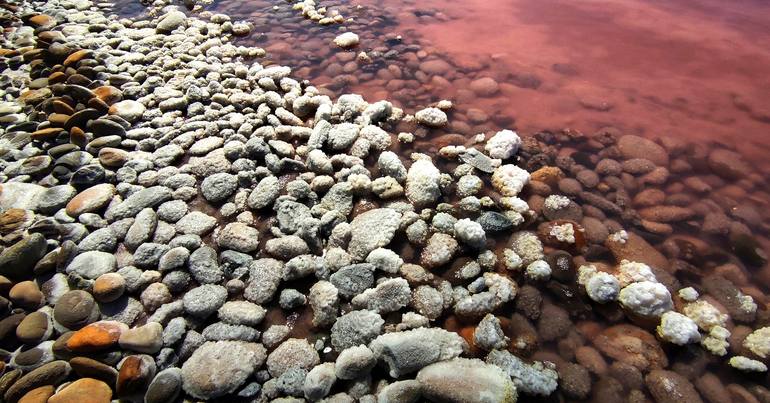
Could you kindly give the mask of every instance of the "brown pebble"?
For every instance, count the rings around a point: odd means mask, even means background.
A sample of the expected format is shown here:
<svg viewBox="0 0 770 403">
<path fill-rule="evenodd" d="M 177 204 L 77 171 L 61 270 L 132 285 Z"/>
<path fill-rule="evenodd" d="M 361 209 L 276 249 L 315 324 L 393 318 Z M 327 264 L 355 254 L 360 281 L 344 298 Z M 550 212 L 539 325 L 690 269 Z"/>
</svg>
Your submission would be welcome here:
<svg viewBox="0 0 770 403">
<path fill-rule="evenodd" d="M 598 375 L 603 375 L 607 372 L 608 366 L 601 354 L 594 348 L 587 346 L 583 346 L 575 349 L 575 357 L 577 362 L 586 368 L 591 372 Z"/>
<path fill-rule="evenodd" d="M 710 372 L 708 372 L 699 377 L 695 382 L 695 386 L 702 396 L 710 403 L 715 403 L 730 402 L 730 394 L 722 382 L 719 377 Z"/>
<path fill-rule="evenodd" d="M 684 377 L 671 371 L 657 369 L 650 372 L 645 379 L 646 384 L 650 392 L 658 403 L 681 403 L 685 402 L 692 403 L 701 403 L 702 401 L 694 386 Z"/>
<path fill-rule="evenodd" d="M 34 389 L 28 392 L 20 399 L 19 399 L 18 403 L 45 403 L 49 401 L 48 399 L 54 394 L 54 387 L 50 385 L 46 385 Z"/>
</svg>

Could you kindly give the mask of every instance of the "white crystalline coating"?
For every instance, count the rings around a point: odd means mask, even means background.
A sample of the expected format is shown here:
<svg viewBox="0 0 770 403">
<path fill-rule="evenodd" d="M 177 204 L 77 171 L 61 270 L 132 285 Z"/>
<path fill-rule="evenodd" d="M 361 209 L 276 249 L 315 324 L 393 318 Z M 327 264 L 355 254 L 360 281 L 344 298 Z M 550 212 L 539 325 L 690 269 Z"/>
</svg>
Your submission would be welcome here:
<svg viewBox="0 0 770 403">
<path fill-rule="evenodd" d="M 729 365 L 733 367 L 742 371 L 749 372 L 766 372 L 768 368 L 765 364 L 759 361 L 755 360 L 742 356 L 734 356 L 728 361 Z"/>
<path fill-rule="evenodd" d="M 745 295 L 740 292 L 737 296 L 740 302 L 740 309 L 745 312 L 751 314 L 755 313 L 757 308 L 757 304 L 756 304 L 751 296 Z"/>
<path fill-rule="evenodd" d="M 504 196 L 517 196 L 528 182 L 530 176 L 527 171 L 515 165 L 507 164 L 496 168 L 492 175 L 492 182 L 493 186 L 498 192 Z"/>
<path fill-rule="evenodd" d="M 415 113 L 415 118 L 418 123 L 428 126 L 435 127 L 439 127 L 447 125 L 448 119 L 446 113 L 441 110 L 437 108 L 425 108 Z"/>
<path fill-rule="evenodd" d="M 620 285 L 616 278 L 610 274 L 605 272 L 596 272 L 590 276 L 585 285 L 587 295 L 594 301 L 600 303 L 605 303 L 617 300 L 620 290 Z"/>
<path fill-rule="evenodd" d="M 547 280 L 551 275 L 552 271 L 549 264 L 543 260 L 536 260 L 528 265 L 525 271 L 525 274 L 529 279 L 538 281 L 543 280 Z"/>
<path fill-rule="evenodd" d="M 503 262 L 507 270 L 518 270 L 522 266 L 523 262 L 520 256 L 510 249 L 504 249 L 503 254 Z"/>
<path fill-rule="evenodd" d="M 658 282 L 650 267 L 643 263 L 629 261 L 624 259 L 621 262 L 618 268 L 618 274 L 616 275 L 622 287 L 624 287 L 632 283 L 645 281 L 652 282 Z"/>
<path fill-rule="evenodd" d="M 406 181 L 406 196 L 412 204 L 421 207 L 425 207 L 437 201 L 441 194 L 439 184 L 441 176 L 441 172 L 437 169 L 429 159 L 417 159 L 408 170 Z"/>
<path fill-rule="evenodd" d="M 673 303 L 669 292 L 664 285 L 655 282 L 647 281 L 643 281 L 630 284 L 621 290 L 619 296 L 619 301 L 623 307 L 639 315 L 647 317 L 657 317 L 673 308 Z"/>
<path fill-rule="evenodd" d="M 521 139 L 516 132 L 509 130 L 503 130 L 498 132 L 491 138 L 490 138 L 485 146 L 485 149 L 491 158 L 504 159 L 512 157 L 518 150 L 522 143 Z"/>
<path fill-rule="evenodd" d="M 569 223 L 565 223 L 567 224 L 553 226 L 550 231 L 549 234 L 557 239 L 558 241 L 568 243 L 575 243 L 575 233 L 573 225 Z"/>
<path fill-rule="evenodd" d="M 658 335 L 664 340 L 677 345 L 683 345 L 700 341 L 701 339 L 697 324 L 691 319 L 686 316 L 674 311 L 665 312 L 661 317 L 661 322 L 657 329 Z"/>
<path fill-rule="evenodd" d="M 680 289 L 678 292 L 679 297 L 683 300 L 688 302 L 692 302 L 696 301 L 699 296 L 699 293 L 692 287 L 685 287 L 687 288 Z"/>
<path fill-rule="evenodd" d="M 705 349 L 715 355 L 722 356 L 726 355 L 729 344 L 727 340 L 731 333 L 725 328 L 721 326 L 713 326 L 708 335 L 702 339 L 701 344 Z"/>
<path fill-rule="evenodd" d="M 581 265 L 578 269 L 578 284 L 582 285 L 585 287 L 588 281 L 593 275 L 597 273 L 597 268 L 593 265 Z"/>
<path fill-rule="evenodd" d="M 608 239 L 612 242 L 623 244 L 625 244 L 628 239 L 628 234 L 625 230 L 621 230 L 619 231 L 609 235 Z"/>
<path fill-rule="evenodd" d="M 747 336 L 742 345 L 758 356 L 762 358 L 767 358 L 770 354 L 770 327 L 764 327 L 756 330 Z"/>
<path fill-rule="evenodd" d="M 570 205 L 570 200 L 568 197 L 560 195 L 551 195 L 546 198 L 544 202 L 544 206 L 552 210 L 558 210 L 566 207 Z"/>
<path fill-rule="evenodd" d="M 359 43 L 359 36 L 352 32 L 346 32 L 339 35 L 334 39 L 334 43 L 338 46 L 345 48 L 354 46 Z"/>
<path fill-rule="evenodd" d="M 685 305 L 682 311 L 685 315 L 694 320 L 697 325 L 704 331 L 709 331 L 716 326 L 724 327 L 728 318 L 728 315 L 721 313 L 718 309 L 708 302 L 703 300 L 701 300 Z"/>
<path fill-rule="evenodd" d="M 457 238 L 467 244 L 477 248 L 483 248 L 486 242 L 486 233 L 480 224 L 472 220 L 466 218 L 457 221 L 454 225 L 454 230 Z"/>
<path fill-rule="evenodd" d="M 501 197 L 500 200 L 500 204 L 506 209 L 522 214 L 526 213 L 530 211 L 529 205 L 523 199 L 516 197 Z"/>
</svg>

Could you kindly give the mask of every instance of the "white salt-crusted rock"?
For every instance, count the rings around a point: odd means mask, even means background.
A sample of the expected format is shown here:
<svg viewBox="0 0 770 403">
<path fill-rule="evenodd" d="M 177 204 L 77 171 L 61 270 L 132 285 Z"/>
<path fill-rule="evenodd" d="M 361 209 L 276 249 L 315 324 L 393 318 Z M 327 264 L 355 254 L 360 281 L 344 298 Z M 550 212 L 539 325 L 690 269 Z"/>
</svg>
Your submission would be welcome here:
<svg viewBox="0 0 770 403">
<path fill-rule="evenodd" d="M 687 287 L 679 290 L 678 293 L 679 297 L 683 300 L 689 302 L 693 302 L 697 300 L 699 296 L 699 293 L 692 287 Z"/>
<path fill-rule="evenodd" d="M 525 274 L 530 280 L 539 281 L 544 281 L 549 279 L 551 275 L 552 271 L 550 265 L 546 261 L 542 260 L 536 260 L 528 265 L 525 270 Z"/>
<path fill-rule="evenodd" d="M 511 239 L 510 247 L 522 260 L 524 264 L 528 264 L 536 260 L 543 259 L 544 257 L 542 243 L 535 233 L 530 231 L 522 231 L 513 235 Z"/>
<path fill-rule="evenodd" d="M 371 342 L 369 346 L 377 358 L 388 365 L 390 376 L 396 378 L 417 371 L 426 366 L 435 362 L 447 360 L 457 357 L 468 349 L 468 345 L 462 337 L 455 333 L 438 328 L 419 328 L 407 331 L 387 333 L 379 336 Z"/>
<path fill-rule="evenodd" d="M 768 370 L 767 366 L 763 363 L 759 361 L 755 360 L 742 356 L 733 356 L 728 362 L 730 366 L 739 370 L 746 372 L 765 372 Z"/>
<path fill-rule="evenodd" d="M 441 110 L 437 108 L 425 108 L 415 113 L 415 117 L 418 123 L 422 124 L 426 126 L 435 127 L 441 127 L 447 125 L 448 119 L 446 113 Z"/>
<path fill-rule="evenodd" d="M 665 312 L 661 317 L 661 322 L 657 329 L 658 335 L 664 340 L 677 345 L 683 345 L 700 341 L 701 339 L 697 324 L 691 319 L 686 316 L 674 311 Z"/>
<path fill-rule="evenodd" d="M 549 235 L 553 236 L 556 240 L 570 244 L 575 243 L 575 235 L 574 226 L 570 223 L 566 223 L 562 225 L 556 225 L 552 226 Z"/>
<path fill-rule="evenodd" d="M 621 244 L 625 244 L 628 239 L 628 234 L 625 230 L 621 230 L 619 231 L 609 235 L 608 240 L 611 242 Z"/>
<path fill-rule="evenodd" d="M 658 282 L 650 267 L 643 263 L 629 261 L 624 259 L 621 262 L 618 268 L 618 272 L 616 275 L 622 287 L 625 287 L 630 284 L 636 282 L 648 281 L 649 282 Z"/>
<path fill-rule="evenodd" d="M 551 195 L 546 198 L 544 202 L 544 206 L 551 210 L 559 210 L 566 207 L 570 205 L 571 200 L 567 197 L 562 195 Z"/>
<path fill-rule="evenodd" d="M 729 344 L 727 340 L 731 334 L 729 330 L 721 326 L 713 326 L 705 337 L 702 338 L 701 345 L 708 351 L 715 355 L 720 356 L 726 355 Z"/>
<path fill-rule="evenodd" d="M 339 35 L 334 39 L 334 43 L 338 46 L 343 48 L 347 48 L 355 46 L 359 43 L 359 36 L 352 32 L 346 32 Z"/>
<path fill-rule="evenodd" d="M 436 203 L 441 195 L 440 186 L 441 173 L 433 164 L 429 159 L 419 159 L 412 164 L 408 171 L 406 178 L 406 196 L 411 203 L 417 208 L 428 207 Z"/>
<path fill-rule="evenodd" d="M 454 225 L 455 236 L 461 241 L 475 248 L 480 249 L 484 247 L 486 243 L 486 233 L 480 224 L 469 219 L 465 218 L 457 221 Z"/>
<path fill-rule="evenodd" d="M 762 358 L 767 358 L 770 354 L 770 327 L 764 327 L 756 330 L 747 336 L 742 345 L 753 353 Z"/>
<path fill-rule="evenodd" d="M 506 248 L 503 252 L 503 264 L 507 270 L 517 270 L 521 268 L 523 264 L 521 257 L 515 252 L 511 249 Z"/>
<path fill-rule="evenodd" d="M 525 170 L 515 165 L 510 164 L 506 164 L 495 169 L 492 176 L 492 182 L 493 186 L 498 192 L 504 196 L 517 196 L 529 181 L 529 173 Z"/>
<path fill-rule="evenodd" d="M 509 130 L 503 130 L 498 132 L 486 142 L 485 149 L 490 157 L 498 159 L 506 159 L 512 157 L 518 150 L 522 143 L 521 139 L 516 132 Z"/>
<path fill-rule="evenodd" d="M 718 309 L 708 302 L 704 300 L 698 300 L 698 301 L 685 305 L 682 310 L 684 314 L 693 320 L 704 331 L 708 332 L 715 326 L 725 327 L 728 317 L 728 315 L 721 313 Z"/>
<path fill-rule="evenodd" d="M 630 284 L 621 290 L 619 296 L 619 300 L 622 306 L 635 314 L 646 317 L 658 317 L 664 313 L 673 309 L 673 303 L 669 292 L 664 285 L 655 282 L 647 281 L 642 281 Z"/>
<path fill-rule="evenodd" d="M 620 285 L 617 279 L 608 273 L 604 272 L 594 272 L 585 283 L 586 294 L 594 301 L 600 303 L 605 303 L 617 300 L 620 290 Z M 581 276 L 583 275 L 583 271 L 581 271 Z M 585 266 L 581 266 L 582 270 Z"/>
<path fill-rule="evenodd" d="M 519 391 L 529 395 L 548 396 L 557 388 L 558 375 L 553 364 L 549 362 L 544 362 L 536 361 L 531 364 L 528 364 L 516 356 L 505 350 L 494 350 L 486 357 L 486 362 L 497 366 L 513 378 L 514 383 Z"/>
</svg>

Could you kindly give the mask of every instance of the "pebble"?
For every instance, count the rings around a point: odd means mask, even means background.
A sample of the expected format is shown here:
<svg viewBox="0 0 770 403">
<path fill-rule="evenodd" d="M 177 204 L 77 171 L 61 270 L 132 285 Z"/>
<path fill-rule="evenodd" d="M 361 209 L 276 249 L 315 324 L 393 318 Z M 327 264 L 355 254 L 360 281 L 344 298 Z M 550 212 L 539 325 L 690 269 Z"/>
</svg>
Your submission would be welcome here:
<svg viewBox="0 0 770 403">
<path fill-rule="evenodd" d="M 87 251 L 76 256 L 66 268 L 67 273 L 75 274 L 81 277 L 94 280 L 104 274 L 116 271 L 117 267 L 117 262 L 114 254 L 98 251 Z"/>
<path fill-rule="evenodd" d="M 162 403 L 175 401 L 181 392 L 182 384 L 182 373 L 180 368 L 168 368 L 158 373 L 149 385 L 144 397 L 144 401 L 147 403 Z"/>
<path fill-rule="evenodd" d="M 517 390 L 510 378 L 499 368 L 476 359 L 454 358 L 456 359 L 435 363 L 424 368 L 418 373 L 416 379 L 419 383 L 422 395 L 433 401 L 473 401 L 483 395 L 486 402 L 515 402 L 517 398 Z"/>
<path fill-rule="evenodd" d="M 112 391 L 108 385 L 102 381 L 89 378 L 81 378 L 71 383 L 59 390 L 47 400 L 51 403 L 71 403 L 82 402 L 85 396 L 87 401 L 97 403 L 107 403 L 111 401 L 112 395 Z"/>
<path fill-rule="evenodd" d="M 650 372 L 645 378 L 645 383 L 653 396 L 657 402 L 667 403 L 684 402 L 692 402 L 697 403 L 702 401 L 693 384 L 686 378 L 674 372 L 660 369 L 657 369 Z"/>
<path fill-rule="evenodd" d="M 267 358 L 266 364 L 268 370 L 273 377 L 279 377 L 291 369 L 303 369 L 308 370 L 321 362 L 318 354 L 314 348 L 304 339 L 290 338 L 282 343 L 271 352 Z"/>
</svg>

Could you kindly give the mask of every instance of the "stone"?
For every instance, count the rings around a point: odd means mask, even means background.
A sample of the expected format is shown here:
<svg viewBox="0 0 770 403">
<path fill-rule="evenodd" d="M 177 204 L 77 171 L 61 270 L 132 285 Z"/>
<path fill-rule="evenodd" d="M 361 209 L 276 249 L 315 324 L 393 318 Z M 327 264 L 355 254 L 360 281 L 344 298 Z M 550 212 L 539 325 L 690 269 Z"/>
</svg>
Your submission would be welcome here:
<svg viewBox="0 0 770 403">
<path fill-rule="evenodd" d="M 493 350 L 487 357 L 486 362 L 495 365 L 499 367 L 512 378 L 517 390 L 528 395 L 549 396 L 557 387 L 558 373 L 552 368 L 553 364 L 536 361 L 532 364 L 528 364 L 506 350 Z"/>
<path fill-rule="evenodd" d="M 156 373 L 156 367 L 155 360 L 150 355 L 129 355 L 121 362 L 115 387 L 117 396 L 129 400 L 134 400 L 143 395 L 146 389 Z"/>
<path fill-rule="evenodd" d="M 131 123 L 135 122 L 142 118 L 146 109 L 144 105 L 137 101 L 131 100 L 122 100 L 111 105 L 108 111 L 109 115 L 115 115 L 120 117 Z"/>
<path fill-rule="evenodd" d="M 105 303 L 114 301 L 123 295 L 126 288 L 126 281 L 119 273 L 107 273 L 106 274 L 100 275 L 94 282 L 92 290 L 93 297 L 99 301 Z"/>
<path fill-rule="evenodd" d="M 445 112 L 437 108 L 426 108 L 416 112 L 415 117 L 418 123 L 430 127 L 441 127 L 445 126 L 448 122 L 447 116 Z"/>
<path fill-rule="evenodd" d="M 66 379 L 71 371 L 70 365 L 65 361 L 58 360 L 43 365 L 40 367 L 31 371 L 20 378 L 8 388 L 4 395 L 5 401 L 15 402 L 19 400 L 23 395 L 32 390 L 42 386 L 53 385 L 57 385 Z"/>
<path fill-rule="evenodd" d="M 365 308 L 383 314 L 397 311 L 410 303 L 411 299 L 411 291 L 407 280 L 400 278 L 394 278 L 381 281 L 375 288 L 371 288 L 366 290 L 352 299 L 353 305 L 359 308 Z"/>
<path fill-rule="evenodd" d="M 332 387 L 336 381 L 335 368 L 334 363 L 324 363 L 316 366 L 307 373 L 303 387 L 304 394 L 306 398 L 315 401 L 322 399 L 327 396 Z"/>
<path fill-rule="evenodd" d="M 234 222 L 228 224 L 217 233 L 216 238 L 218 246 L 223 249 L 229 249 L 245 253 L 250 253 L 256 250 L 259 245 L 259 230 L 240 222 Z"/>
<path fill-rule="evenodd" d="M 121 203 L 110 210 L 111 216 L 113 219 L 117 220 L 136 216 L 142 209 L 150 207 L 154 207 L 172 198 L 172 193 L 169 188 L 162 186 L 152 186 L 133 193 Z"/>
<path fill-rule="evenodd" d="M 351 239 L 349 245 L 349 253 L 359 260 L 363 260 L 374 250 L 389 244 L 398 228 L 398 224 L 401 216 L 397 211 L 390 209 L 375 209 L 366 212 L 355 217 L 351 223 Z"/>
<path fill-rule="evenodd" d="M 421 159 L 414 162 L 408 171 L 406 179 L 406 195 L 410 202 L 418 208 L 430 207 L 437 202 L 441 195 L 440 184 L 440 172 L 433 164 L 430 160 Z"/>
<path fill-rule="evenodd" d="M 98 211 L 104 207 L 112 198 L 115 193 L 115 187 L 111 184 L 100 184 L 89 188 L 79 193 L 67 203 L 65 210 L 69 216 L 76 218 L 85 213 L 90 213 Z"/>
<path fill-rule="evenodd" d="M 420 264 L 430 269 L 441 266 L 448 263 L 454 256 L 458 249 L 459 245 L 457 241 L 450 235 L 442 233 L 434 233 L 429 239 L 420 256 Z"/>
<path fill-rule="evenodd" d="M 60 390 L 47 401 L 50 403 L 76 403 L 86 401 L 96 403 L 110 403 L 112 396 L 112 389 L 103 381 L 90 378 L 81 378 L 69 384 Z"/>
<path fill-rule="evenodd" d="M 35 184 L 18 182 L 9 182 L 0 184 L 0 209 L 6 210 L 12 208 L 31 210 L 36 209 L 39 199 L 46 190 L 46 188 Z"/>
<path fill-rule="evenodd" d="M 76 274 L 84 278 L 91 279 L 95 279 L 104 274 L 116 271 L 117 267 L 117 262 L 114 254 L 98 251 L 88 251 L 76 256 L 66 268 L 66 273 Z"/>
<path fill-rule="evenodd" d="M 22 342 L 29 345 L 35 345 L 50 338 L 53 333 L 53 325 L 51 317 L 47 313 L 40 311 L 29 313 L 21 322 L 20 322 L 16 329 L 16 337 Z"/>
<path fill-rule="evenodd" d="M 86 353 L 102 351 L 109 349 L 117 344 L 121 334 L 129 328 L 123 323 L 112 321 L 100 321 L 88 325 L 75 332 L 67 341 L 66 345 L 69 350 L 78 353 Z"/>
<path fill-rule="evenodd" d="M 424 367 L 433 363 L 452 359 L 457 357 L 469 348 L 464 339 L 456 333 L 439 328 L 419 328 L 405 331 L 388 333 L 379 336 L 371 342 L 369 346 L 379 361 L 384 362 L 388 366 L 390 376 L 396 378 L 418 371 Z"/>
<path fill-rule="evenodd" d="M 18 403 L 46 403 L 50 397 L 54 394 L 54 386 L 50 385 L 46 385 L 34 389 L 28 392 L 20 399 L 19 399 Z"/>
<path fill-rule="evenodd" d="M 201 183 L 201 193 L 206 200 L 213 203 L 221 202 L 229 198 L 236 190 L 238 186 L 237 176 L 226 173 L 216 173 L 206 177 Z"/>
<path fill-rule="evenodd" d="M 419 383 L 422 395 L 432 401 L 463 402 L 514 403 L 517 399 L 517 390 L 510 378 L 499 368 L 477 359 L 457 358 L 432 364 L 420 370 L 416 378 Z"/>
<path fill-rule="evenodd" d="M 81 377 L 87 377 L 101 380 L 110 385 L 114 385 L 117 379 L 118 372 L 115 368 L 90 358 L 84 357 L 73 357 L 69 362 L 73 371 Z"/>
<path fill-rule="evenodd" d="M 345 48 L 349 48 L 358 45 L 359 41 L 359 37 L 357 34 L 350 32 L 346 32 L 339 35 L 333 40 L 334 44 L 340 47 Z"/>
<path fill-rule="evenodd" d="M 279 377 L 291 369 L 301 369 L 308 370 L 321 362 L 319 356 L 315 349 L 304 339 L 291 338 L 280 344 L 267 358 L 266 364 L 269 372 L 275 378 Z"/>
<path fill-rule="evenodd" d="M 205 318 L 217 311 L 225 302 L 227 298 L 227 290 L 223 286 L 212 284 L 204 284 L 189 291 L 183 296 L 183 301 L 185 312 L 196 317 Z"/>
<path fill-rule="evenodd" d="M 45 301 L 45 297 L 38 287 L 36 282 L 32 281 L 22 281 L 12 287 L 9 292 L 8 297 L 15 306 L 29 310 L 33 310 L 39 308 Z"/>
<path fill-rule="evenodd" d="M 192 211 L 184 216 L 175 224 L 175 228 L 178 233 L 185 234 L 192 234 L 202 236 L 208 234 L 216 225 L 216 218 L 199 211 Z"/>
<path fill-rule="evenodd" d="M 367 346 L 361 345 L 343 350 L 339 355 L 335 363 L 335 374 L 338 379 L 349 380 L 358 379 L 368 374 L 377 362 L 373 352 Z"/>
<path fill-rule="evenodd" d="M 175 401 L 182 389 L 182 374 L 181 369 L 173 367 L 159 372 L 151 382 L 145 394 L 144 399 L 145 403 L 163 403 Z"/>
<path fill-rule="evenodd" d="M 167 34 L 176 29 L 182 27 L 186 25 L 186 16 L 183 12 L 179 11 L 172 11 L 162 16 L 156 27 L 158 33 Z"/>
<path fill-rule="evenodd" d="M 340 295 L 348 298 L 352 298 L 361 293 L 372 286 L 374 282 L 374 266 L 367 263 L 362 263 L 343 267 L 331 275 L 329 280 L 337 289 Z"/>
<path fill-rule="evenodd" d="M 617 145 L 621 154 L 625 159 L 642 158 L 647 159 L 659 166 L 668 166 L 669 158 L 667 151 L 661 146 L 651 140 L 641 137 L 633 135 L 623 135 L 618 141 Z"/>
<path fill-rule="evenodd" d="M 163 327 L 160 323 L 154 322 L 150 322 L 145 325 L 123 331 L 118 341 L 122 348 L 142 353 L 153 354 L 157 353 L 162 348 L 162 337 Z"/>
<path fill-rule="evenodd" d="M 77 194 L 77 190 L 73 187 L 69 185 L 58 185 L 46 189 L 39 197 L 37 205 L 37 210 L 46 214 L 52 214 L 60 209 L 65 207 L 70 200 Z"/>
<path fill-rule="evenodd" d="M 696 403 L 701 403 L 702 401 L 693 384 L 685 377 L 675 372 L 659 369 L 657 369 L 650 372 L 645 378 L 645 384 L 656 402 L 665 403 L 691 402 Z"/>
<path fill-rule="evenodd" d="M 47 250 L 45 237 L 39 233 L 34 233 L 27 237 L 22 239 L 0 252 L 0 275 L 13 279 L 31 278 L 32 274 L 32 270 L 40 259 L 45 255 Z"/>
<path fill-rule="evenodd" d="M 53 311 L 53 316 L 57 323 L 68 329 L 75 330 L 94 322 L 99 319 L 99 308 L 90 293 L 80 290 L 73 290 L 65 293 L 57 301 Z"/>
</svg>

